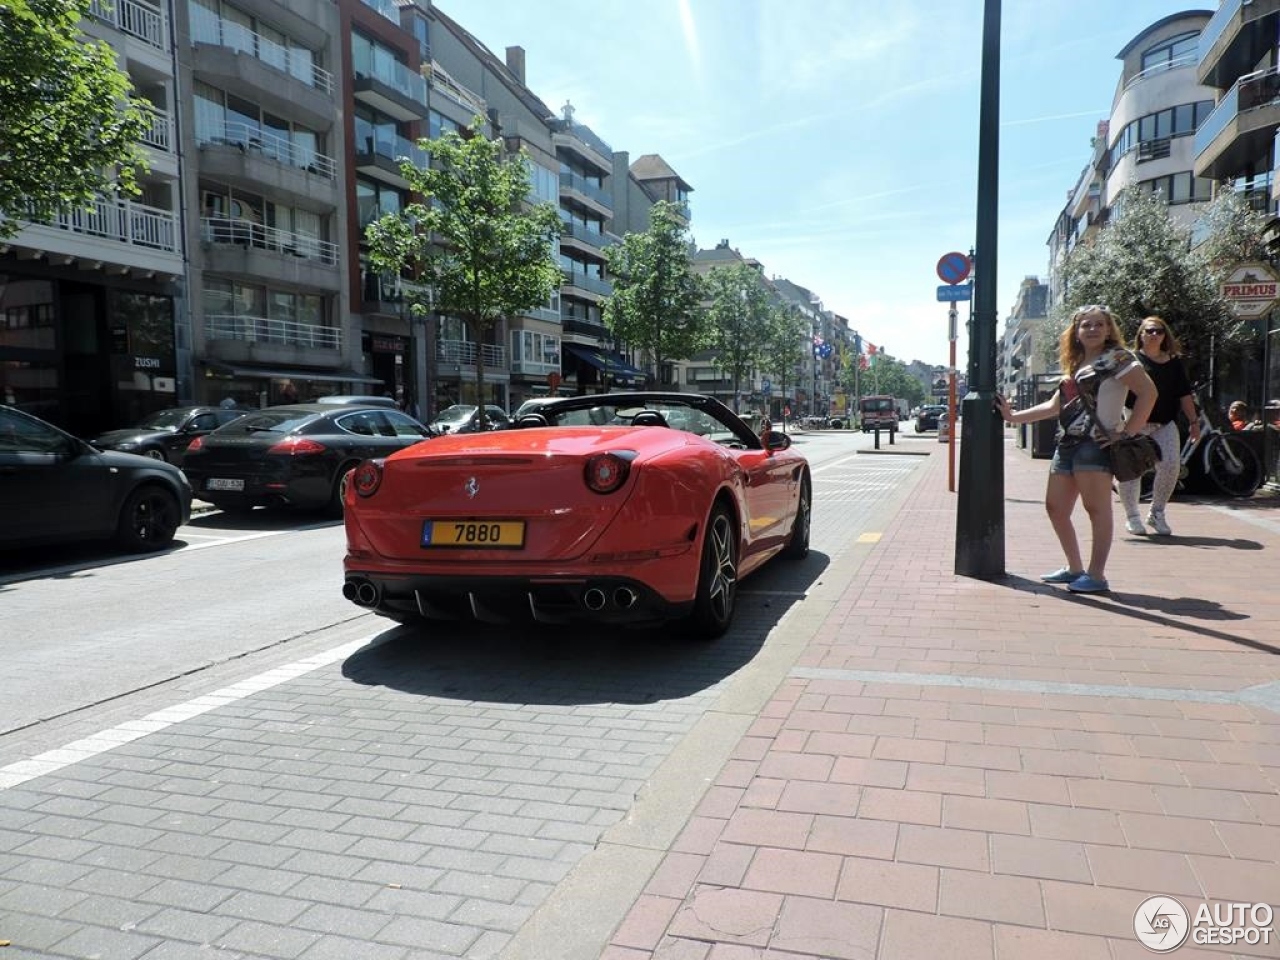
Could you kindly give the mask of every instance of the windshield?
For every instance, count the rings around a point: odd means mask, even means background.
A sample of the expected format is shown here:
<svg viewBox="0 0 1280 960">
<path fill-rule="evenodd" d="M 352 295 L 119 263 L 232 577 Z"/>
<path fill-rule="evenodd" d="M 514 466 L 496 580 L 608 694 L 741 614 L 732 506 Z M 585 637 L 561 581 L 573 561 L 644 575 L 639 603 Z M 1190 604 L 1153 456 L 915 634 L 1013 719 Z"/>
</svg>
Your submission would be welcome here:
<svg viewBox="0 0 1280 960">
<path fill-rule="evenodd" d="M 477 408 L 473 405 L 453 405 L 440 412 L 436 418 L 436 422 L 448 423 L 461 422 L 467 420 L 475 413 Z"/>
<path fill-rule="evenodd" d="M 189 412 L 185 410 L 172 409 L 158 411 L 149 415 L 136 425 L 138 429 L 176 431 L 189 416 Z"/>
</svg>

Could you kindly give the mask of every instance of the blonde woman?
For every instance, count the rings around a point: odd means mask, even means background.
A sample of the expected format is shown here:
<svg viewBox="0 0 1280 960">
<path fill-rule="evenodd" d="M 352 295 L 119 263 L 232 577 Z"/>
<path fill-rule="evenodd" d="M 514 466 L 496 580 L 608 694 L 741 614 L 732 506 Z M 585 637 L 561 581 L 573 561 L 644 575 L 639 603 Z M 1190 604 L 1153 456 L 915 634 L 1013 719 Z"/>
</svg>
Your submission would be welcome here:
<svg viewBox="0 0 1280 960">
<path fill-rule="evenodd" d="M 1065 374 L 1051 399 L 1022 411 L 1015 410 L 1005 397 L 996 397 L 996 409 L 1007 422 L 1018 424 L 1058 417 L 1059 423 L 1057 447 L 1051 463 L 1045 498 L 1046 510 L 1065 557 L 1067 566 L 1039 578 L 1048 583 L 1065 583 L 1072 593 L 1099 593 L 1109 590 L 1105 569 L 1113 536 L 1114 519 L 1111 498 L 1112 475 L 1106 446 L 1125 435 L 1136 435 L 1145 425 L 1157 398 L 1157 388 L 1133 354 L 1124 348 L 1121 333 L 1111 312 L 1102 305 L 1087 305 L 1076 310 L 1059 341 L 1059 361 Z M 1077 500 L 1082 501 L 1090 522 L 1091 540 L 1089 563 L 1085 567 L 1072 517 Z M 1125 398 L 1131 391 L 1135 396 L 1133 409 L 1125 420 Z M 1080 395 L 1087 394 L 1096 412 L 1096 423 Z"/>
<path fill-rule="evenodd" d="M 1179 410 L 1185 415 L 1190 425 L 1190 437 L 1197 442 L 1200 437 L 1199 420 L 1192 394 L 1192 387 L 1181 361 L 1181 345 L 1167 324 L 1159 316 L 1149 316 L 1139 324 L 1134 346 L 1135 353 L 1157 388 L 1157 400 L 1143 431 L 1155 440 L 1162 452 L 1154 473 L 1151 505 L 1145 521 L 1156 535 L 1169 536 L 1172 532 L 1165 517 L 1165 509 L 1176 487 L 1180 468 L 1180 437 L 1177 422 Z M 1119 483 L 1120 496 L 1127 517 L 1126 528 L 1130 535 L 1142 536 L 1147 534 L 1139 510 L 1141 479 Z"/>
</svg>

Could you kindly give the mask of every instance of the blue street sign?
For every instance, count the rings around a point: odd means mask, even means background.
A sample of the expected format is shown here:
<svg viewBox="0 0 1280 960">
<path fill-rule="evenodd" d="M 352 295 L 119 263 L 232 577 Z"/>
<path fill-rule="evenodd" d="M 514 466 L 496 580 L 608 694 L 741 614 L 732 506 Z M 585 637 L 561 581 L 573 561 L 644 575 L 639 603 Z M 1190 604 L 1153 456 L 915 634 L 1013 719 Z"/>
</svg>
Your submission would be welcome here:
<svg viewBox="0 0 1280 960">
<path fill-rule="evenodd" d="M 957 284 L 955 285 L 946 285 L 937 287 L 937 299 L 939 302 L 962 301 L 967 301 L 972 299 L 972 287 L 968 284 Z"/>
<path fill-rule="evenodd" d="M 771 381 L 768 379 L 762 379 L 761 386 L 762 392 L 767 393 L 771 392 Z"/>
</svg>

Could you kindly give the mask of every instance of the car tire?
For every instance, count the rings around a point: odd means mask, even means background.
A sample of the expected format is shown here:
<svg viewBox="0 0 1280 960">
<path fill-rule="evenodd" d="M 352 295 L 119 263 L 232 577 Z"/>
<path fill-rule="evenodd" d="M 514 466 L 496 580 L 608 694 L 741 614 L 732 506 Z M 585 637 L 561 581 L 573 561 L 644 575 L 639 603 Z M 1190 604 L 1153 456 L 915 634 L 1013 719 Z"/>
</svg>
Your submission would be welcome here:
<svg viewBox="0 0 1280 960">
<path fill-rule="evenodd" d="M 790 560 L 801 560 L 809 555 L 812 506 L 811 485 L 807 475 L 802 479 L 796 515 L 788 541 L 783 551 L 783 555 Z"/>
<path fill-rule="evenodd" d="M 709 514 L 704 535 L 694 607 L 688 625 L 693 637 L 704 640 L 716 639 L 727 631 L 732 621 L 736 597 L 738 538 L 731 512 L 722 503 L 716 503 Z"/>
<path fill-rule="evenodd" d="M 336 518 L 342 518 L 345 512 L 344 501 L 351 474 L 358 464 L 354 462 L 348 462 L 341 465 L 335 477 L 329 501 L 326 507 L 326 513 L 330 516 Z"/>
<path fill-rule="evenodd" d="M 118 522 L 116 538 L 119 545 L 130 552 L 149 552 L 162 549 L 172 542 L 181 519 L 181 510 L 177 497 L 170 491 L 155 484 L 147 484 L 132 491 L 124 502 Z"/>
<path fill-rule="evenodd" d="M 149 458 L 163 462 L 167 462 L 167 458 L 162 448 L 148 448 L 143 451 L 143 454 Z"/>
</svg>

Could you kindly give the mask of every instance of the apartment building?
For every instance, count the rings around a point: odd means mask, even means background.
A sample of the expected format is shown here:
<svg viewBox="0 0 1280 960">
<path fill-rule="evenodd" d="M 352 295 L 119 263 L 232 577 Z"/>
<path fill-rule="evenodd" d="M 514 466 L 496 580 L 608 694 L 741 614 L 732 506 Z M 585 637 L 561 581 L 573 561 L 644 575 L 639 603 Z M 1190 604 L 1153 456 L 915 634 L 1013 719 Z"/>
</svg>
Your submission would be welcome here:
<svg viewBox="0 0 1280 960">
<path fill-rule="evenodd" d="M 1196 175 L 1212 180 L 1229 182 L 1251 199 L 1257 208 L 1275 216 L 1279 211 L 1280 186 L 1274 173 L 1279 162 L 1275 144 L 1280 122 L 1280 4 L 1272 0 L 1223 0 L 1198 37 L 1196 77 L 1217 93 L 1215 107 L 1194 135 L 1194 162 Z M 1274 307 L 1253 320 L 1258 346 L 1238 369 L 1227 368 L 1220 376 L 1224 399 L 1240 399 L 1272 423 L 1280 422 L 1280 311 Z M 1270 481 L 1277 481 L 1280 468 L 1280 448 L 1274 430 L 1266 430 L 1264 458 Z"/>
<path fill-rule="evenodd" d="M 347 218 L 344 185 L 346 181 L 338 7 L 328 0 L 187 0 L 174 6 L 179 101 L 190 111 L 181 129 L 194 384 L 193 400 L 213 403 L 228 397 L 251 406 L 272 404 L 293 393 L 303 399 L 325 393 L 375 389 L 380 384 L 363 374 L 359 330 L 348 310 L 349 280 L 342 260 Z"/>
<path fill-rule="evenodd" d="M 1213 90 L 1203 85 L 1197 72 L 1199 38 L 1212 12 L 1192 9 L 1166 17 L 1141 30 L 1115 57 L 1122 64 L 1109 117 L 1098 122 L 1090 147 L 1090 156 L 1048 238 L 1049 256 L 1049 310 L 1064 300 L 1066 293 L 1061 277 L 1062 262 L 1075 246 L 1089 239 L 1112 219 L 1120 193 L 1131 184 L 1164 197 L 1174 221 L 1189 229 L 1212 194 L 1212 182 L 1195 165 L 1197 132 L 1213 110 Z M 1027 344 L 1024 355 L 1043 355 L 1044 347 Z"/>
<path fill-rule="evenodd" d="M 1028 399 L 1034 395 L 1034 385 L 1037 377 L 1046 373 L 1051 364 L 1042 352 L 1035 349 L 1035 339 L 1048 317 L 1049 288 L 1035 276 L 1027 276 L 1022 282 L 1000 338 L 997 344 L 997 369 L 1000 381 L 999 390 L 1003 396 L 1018 398 L 1019 405 L 1026 405 Z"/>
<path fill-rule="evenodd" d="M 84 25 L 86 33 L 111 45 L 138 94 L 155 105 L 155 122 L 145 138 L 150 170 L 140 180 L 141 195 L 125 200 L 103 198 L 87 209 L 65 213 L 48 225 L 29 225 L 0 245 L 0 401 L 18 405 L 84 436 L 173 404 L 190 391 L 186 372 L 190 344 L 184 316 L 184 244 L 175 80 L 172 10 L 168 1 L 115 0 L 110 4 L 95 2 Z"/>
</svg>

